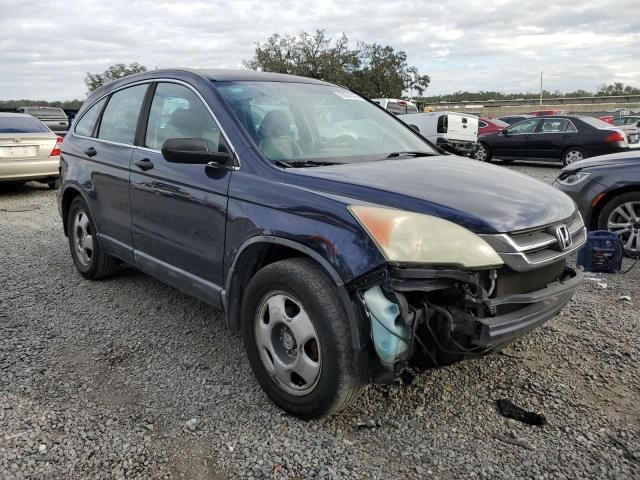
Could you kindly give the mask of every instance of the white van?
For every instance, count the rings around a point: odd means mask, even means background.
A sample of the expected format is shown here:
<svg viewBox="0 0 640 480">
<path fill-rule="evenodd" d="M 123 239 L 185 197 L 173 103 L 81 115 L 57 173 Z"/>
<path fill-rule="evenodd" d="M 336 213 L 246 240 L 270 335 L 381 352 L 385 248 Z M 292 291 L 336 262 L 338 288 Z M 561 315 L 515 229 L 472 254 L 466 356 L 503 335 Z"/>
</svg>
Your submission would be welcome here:
<svg viewBox="0 0 640 480">
<path fill-rule="evenodd" d="M 418 113 L 417 105 L 409 101 L 400 99 L 384 98 L 377 98 L 371 100 L 383 108 L 396 115 L 401 114 L 411 114 Z"/>
<path fill-rule="evenodd" d="M 416 130 L 433 143 L 450 152 L 462 155 L 473 155 L 477 147 L 478 131 L 478 127 L 479 121 L 477 116 L 455 112 L 439 111 L 437 112 L 430 112 L 407 115 L 398 115 L 399 118 Z"/>
</svg>

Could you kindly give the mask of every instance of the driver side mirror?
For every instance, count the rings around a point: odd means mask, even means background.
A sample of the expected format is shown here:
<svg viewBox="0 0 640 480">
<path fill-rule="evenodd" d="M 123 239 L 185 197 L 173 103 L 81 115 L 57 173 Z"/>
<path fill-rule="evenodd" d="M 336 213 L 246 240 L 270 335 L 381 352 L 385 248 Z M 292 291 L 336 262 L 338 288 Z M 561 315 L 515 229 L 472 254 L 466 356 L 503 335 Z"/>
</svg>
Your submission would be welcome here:
<svg viewBox="0 0 640 480">
<path fill-rule="evenodd" d="M 418 126 L 414 124 L 409 124 L 409 127 L 416 131 L 416 132 L 420 133 L 420 130 Z"/>
<path fill-rule="evenodd" d="M 206 140 L 202 138 L 169 138 L 163 143 L 161 151 L 163 156 L 167 161 L 172 163 L 193 164 L 207 164 L 212 163 L 224 165 L 228 163 L 231 158 L 230 154 L 226 152 L 209 152 Z"/>
</svg>

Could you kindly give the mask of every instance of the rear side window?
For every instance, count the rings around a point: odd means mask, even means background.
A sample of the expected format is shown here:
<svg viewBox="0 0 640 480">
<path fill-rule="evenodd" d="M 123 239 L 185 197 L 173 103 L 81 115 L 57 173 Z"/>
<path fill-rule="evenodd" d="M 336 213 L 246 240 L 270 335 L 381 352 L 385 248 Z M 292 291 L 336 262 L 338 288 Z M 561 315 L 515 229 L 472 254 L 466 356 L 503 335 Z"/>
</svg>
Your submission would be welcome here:
<svg viewBox="0 0 640 480">
<path fill-rule="evenodd" d="M 49 129 L 37 119 L 28 115 L 22 116 L 0 116 L 0 133 L 42 133 L 49 132 Z"/>
<path fill-rule="evenodd" d="M 77 123 L 75 129 L 75 133 L 78 135 L 90 137 L 93 133 L 95 124 L 101 110 L 106 101 L 106 97 L 95 104 L 89 109 L 87 111 Z"/>
<path fill-rule="evenodd" d="M 170 83 L 159 83 L 156 88 L 151 106 L 145 139 L 145 146 L 152 149 L 161 150 L 163 143 L 170 138 L 202 138 L 206 140 L 210 152 L 227 151 L 224 147 L 220 149 L 220 131 L 206 107 L 197 95 L 190 89 L 182 85 Z"/>
<path fill-rule="evenodd" d="M 144 98 L 148 85 L 144 84 L 117 91 L 111 97 L 104 111 L 100 125 L 98 137 L 100 139 L 126 144 L 133 145 L 139 115 Z"/>
<path fill-rule="evenodd" d="M 571 122 L 567 119 L 544 119 L 541 128 L 541 133 L 558 133 L 565 132 L 568 128 L 568 127 Z"/>
</svg>

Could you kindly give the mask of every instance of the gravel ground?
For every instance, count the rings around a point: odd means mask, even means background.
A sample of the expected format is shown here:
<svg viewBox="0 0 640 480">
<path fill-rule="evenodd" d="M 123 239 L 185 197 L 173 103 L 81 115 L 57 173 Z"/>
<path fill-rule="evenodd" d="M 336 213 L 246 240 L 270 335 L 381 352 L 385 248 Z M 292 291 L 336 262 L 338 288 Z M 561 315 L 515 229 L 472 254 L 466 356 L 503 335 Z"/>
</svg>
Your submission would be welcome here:
<svg viewBox="0 0 640 480">
<path fill-rule="evenodd" d="M 560 478 L 640 478 L 640 416 L 639 341 L 640 266 L 625 276 L 601 275 L 599 281 L 588 280 L 558 317 L 508 348 L 505 355 L 496 355 L 421 374 L 410 386 L 370 386 L 348 411 L 327 419 L 305 423 L 284 414 L 268 400 L 252 377 L 239 336 L 225 330 L 220 312 L 128 267 L 107 281 L 84 282 L 73 267 L 55 204 L 55 194 L 34 183 L 24 187 L 0 187 L 0 478 L 103 479 L 140 478 L 221 479 L 244 478 Z M 527 409 L 544 414 L 549 422 L 540 428 L 500 417 L 494 404 L 498 398 L 506 398 Z M 548 182 L 556 178 L 557 166 L 510 166 Z M 631 303 L 619 298 L 629 294 Z"/>
</svg>

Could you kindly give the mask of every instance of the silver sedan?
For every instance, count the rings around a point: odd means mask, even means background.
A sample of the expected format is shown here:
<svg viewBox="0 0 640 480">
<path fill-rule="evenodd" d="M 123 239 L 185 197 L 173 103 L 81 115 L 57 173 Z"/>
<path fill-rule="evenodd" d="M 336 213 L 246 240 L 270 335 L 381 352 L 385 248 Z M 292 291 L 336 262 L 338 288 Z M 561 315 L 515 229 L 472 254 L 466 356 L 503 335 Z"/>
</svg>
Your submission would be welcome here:
<svg viewBox="0 0 640 480">
<path fill-rule="evenodd" d="M 59 175 L 60 149 L 63 139 L 55 134 L 45 125 L 41 121 L 30 115 L 15 113 L 0 113 L 0 182 L 22 182 L 37 180 L 48 184 L 50 188 L 55 189 L 59 187 Z"/>
</svg>

